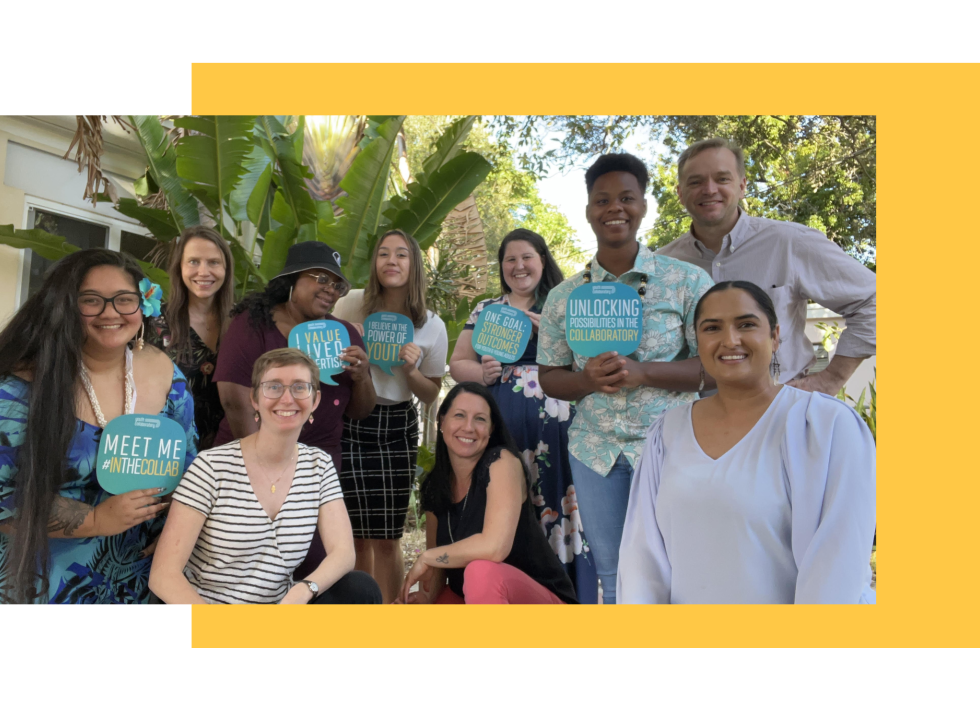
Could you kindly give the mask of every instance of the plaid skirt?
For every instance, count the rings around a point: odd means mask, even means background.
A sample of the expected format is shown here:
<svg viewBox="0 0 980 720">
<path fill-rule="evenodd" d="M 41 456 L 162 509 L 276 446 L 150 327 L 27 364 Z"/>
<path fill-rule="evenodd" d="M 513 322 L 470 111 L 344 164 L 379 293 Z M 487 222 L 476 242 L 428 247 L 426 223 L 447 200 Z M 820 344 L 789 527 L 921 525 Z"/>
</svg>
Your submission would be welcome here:
<svg viewBox="0 0 980 720">
<path fill-rule="evenodd" d="M 360 539 L 398 539 L 402 537 L 415 471 L 418 449 L 418 414 L 411 400 L 393 405 L 377 405 L 370 415 L 362 420 L 351 420 L 345 416 L 342 443 L 342 469 L 340 480 L 354 536 Z"/>
</svg>

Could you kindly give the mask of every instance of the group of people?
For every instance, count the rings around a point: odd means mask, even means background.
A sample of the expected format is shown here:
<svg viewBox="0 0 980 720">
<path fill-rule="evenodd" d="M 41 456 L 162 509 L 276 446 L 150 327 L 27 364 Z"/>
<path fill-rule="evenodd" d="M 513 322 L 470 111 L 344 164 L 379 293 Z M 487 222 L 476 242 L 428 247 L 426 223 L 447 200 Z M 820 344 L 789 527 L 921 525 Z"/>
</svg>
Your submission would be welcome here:
<svg viewBox="0 0 980 720">
<path fill-rule="evenodd" d="M 642 161 L 628 154 L 603 155 L 586 171 L 587 214 L 598 249 L 583 271 L 565 280 L 541 235 L 520 228 L 506 235 L 498 251 L 502 295 L 478 304 L 448 359 L 447 327 L 428 307 L 423 252 L 408 233 L 391 230 L 376 242 L 367 287 L 352 292 L 338 253 L 316 240 L 291 246 L 282 273 L 235 305 L 232 252 L 220 233 L 202 226 L 185 229 L 173 248 L 168 302 L 154 307 L 151 284 L 134 261 L 110 250 L 79 251 L 61 259 L 0 335 L 0 595 L 6 602 L 105 603 L 588 603 L 601 602 L 715 603 L 874 602 L 869 557 L 875 525 L 875 444 L 855 411 L 832 397 L 875 346 L 875 276 L 819 233 L 797 224 L 750 217 L 738 206 L 747 186 L 742 152 L 724 139 L 690 145 L 678 161 L 678 195 L 693 219 L 689 233 L 654 253 L 637 240 L 649 177 Z M 154 488 L 110 495 L 96 481 L 96 458 L 103 427 L 127 413 L 159 414 L 178 422 L 186 434 L 185 473 L 171 497 Z M 571 291 L 590 282 L 618 282 L 636 289 L 643 307 L 639 346 L 634 353 L 580 356 L 565 339 L 566 304 Z M 447 362 L 455 384 L 438 407 L 435 465 L 420 487 L 427 545 L 406 576 L 400 543 L 416 472 L 420 404 L 432 404 L 441 393 Z M 472 335 L 479 313 L 493 304 L 510 305 L 529 317 L 533 333 L 521 357 L 509 364 L 475 352 Z M 318 365 L 287 341 L 294 326 L 314 320 L 337 320 L 350 333 L 336 385 L 320 384 Z M 369 363 L 363 338 L 365 319 L 376 312 L 400 313 L 415 327 L 390 375 Z M 812 375 L 813 349 L 803 333 L 808 299 L 840 312 L 848 322 L 830 366 Z"/>
</svg>

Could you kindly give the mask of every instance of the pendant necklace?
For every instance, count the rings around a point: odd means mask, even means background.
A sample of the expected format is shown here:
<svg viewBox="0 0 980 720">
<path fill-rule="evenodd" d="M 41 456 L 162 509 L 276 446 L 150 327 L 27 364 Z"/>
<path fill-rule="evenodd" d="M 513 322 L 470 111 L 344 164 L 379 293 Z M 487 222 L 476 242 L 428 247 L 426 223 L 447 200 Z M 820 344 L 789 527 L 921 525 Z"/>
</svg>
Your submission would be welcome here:
<svg viewBox="0 0 980 720">
<path fill-rule="evenodd" d="M 134 410 L 136 397 L 135 384 L 133 374 L 133 366 L 132 351 L 127 347 L 125 351 L 125 359 L 126 367 L 124 381 L 124 394 L 125 398 L 123 414 L 132 414 Z M 80 368 L 80 378 L 89 400 L 99 428 L 105 429 L 107 423 L 92 385 L 87 368 L 82 361 Z"/>
<path fill-rule="evenodd" d="M 648 278 L 648 274 L 641 274 L 641 283 L 636 292 L 642 297 L 646 295 L 645 294 Z M 586 265 L 583 277 L 587 284 L 591 282 L 591 277 L 592 259 Z"/>
<path fill-rule="evenodd" d="M 279 475 L 273 482 L 270 487 L 270 490 L 273 495 L 276 491 L 276 484 L 279 482 L 293 460 L 294 456 L 290 456 Z M 259 459 L 259 455 L 256 449 L 256 460 L 267 477 L 272 475 L 265 466 Z"/>
</svg>

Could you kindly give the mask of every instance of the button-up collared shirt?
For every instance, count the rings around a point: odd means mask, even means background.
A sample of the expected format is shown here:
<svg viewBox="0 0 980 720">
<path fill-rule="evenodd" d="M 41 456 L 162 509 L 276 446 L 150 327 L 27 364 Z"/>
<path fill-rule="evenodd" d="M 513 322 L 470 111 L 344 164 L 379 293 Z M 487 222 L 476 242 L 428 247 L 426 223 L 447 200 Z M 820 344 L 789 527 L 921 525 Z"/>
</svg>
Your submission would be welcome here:
<svg viewBox="0 0 980 720">
<path fill-rule="evenodd" d="M 747 280 L 763 288 L 773 300 L 780 328 L 780 345 L 777 353 L 780 366 L 780 381 L 785 382 L 802 376 L 816 362 L 812 342 L 805 336 L 807 303 L 809 299 L 840 314 L 847 322 L 837 346 L 837 354 L 848 357 L 864 358 L 876 354 L 876 275 L 817 230 L 795 223 L 750 216 L 742 211 L 731 232 L 724 238 L 719 252 L 715 254 L 689 232 L 657 251 L 658 256 L 668 256 L 697 265 L 710 273 L 715 283 L 730 280 Z"/>
<path fill-rule="evenodd" d="M 645 275 L 647 282 L 643 304 L 643 327 L 639 348 L 627 357 L 643 362 L 683 360 L 696 355 L 694 311 L 697 302 L 713 283 L 704 271 L 688 263 L 656 255 L 641 243 L 633 268 L 617 278 L 600 266 L 594 257 L 591 264 L 592 282 L 620 282 L 638 290 Z M 660 414 L 671 408 L 698 399 L 696 392 L 674 392 L 658 388 L 642 386 L 637 388 L 621 389 L 613 394 L 595 392 L 578 401 L 576 415 L 568 431 L 569 451 L 578 460 L 602 475 L 607 475 L 621 452 L 633 466 L 642 450 L 647 429 Z M 588 359 L 572 351 L 566 340 L 565 324 L 567 299 L 574 289 L 585 284 L 584 271 L 564 281 L 550 292 L 543 308 L 539 325 L 537 363 L 548 366 L 572 366 L 572 371 L 582 371 Z"/>
</svg>

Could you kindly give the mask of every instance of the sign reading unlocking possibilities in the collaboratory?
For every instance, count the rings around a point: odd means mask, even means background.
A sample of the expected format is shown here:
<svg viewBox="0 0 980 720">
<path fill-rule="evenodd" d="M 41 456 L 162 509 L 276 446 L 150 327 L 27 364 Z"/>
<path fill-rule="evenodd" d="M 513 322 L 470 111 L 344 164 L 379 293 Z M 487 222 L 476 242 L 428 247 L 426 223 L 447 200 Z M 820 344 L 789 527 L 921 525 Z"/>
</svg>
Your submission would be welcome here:
<svg viewBox="0 0 980 720">
<path fill-rule="evenodd" d="M 176 421 L 159 415 L 127 414 L 115 418 L 106 425 L 99 444 L 96 473 L 99 484 L 108 492 L 115 495 L 138 489 L 164 488 L 163 494 L 171 492 L 176 488 L 183 473 L 187 449 L 185 431 Z"/>
<path fill-rule="evenodd" d="M 329 385 L 338 385 L 331 377 L 342 372 L 346 365 L 340 359 L 343 350 L 351 345 L 348 330 L 342 323 L 332 320 L 322 320 L 300 323 L 291 330 L 288 341 L 289 347 L 300 349 L 311 358 L 320 370 L 320 381 Z"/>
<path fill-rule="evenodd" d="M 525 313 L 508 305 L 496 303 L 485 307 L 475 323 L 472 336 L 472 346 L 477 355 L 489 355 L 503 363 L 515 363 L 523 355 L 532 333 L 532 323 Z"/>
<path fill-rule="evenodd" d="M 393 375 L 391 368 L 397 366 L 403 365 L 405 361 L 399 359 L 399 355 L 402 345 L 414 342 L 414 327 L 410 318 L 398 313 L 379 312 L 369 315 L 364 322 L 364 339 L 369 363 L 376 366 L 389 375 Z"/>
<path fill-rule="evenodd" d="M 585 357 L 594 357 L 604 352 L 615 351 L 622 355 L 627 355 L 635 351 L 639 346 L 642 327 L 642 301 L 636 290 L 624 284 L 612 282 L 587 283 L 572 291 L 568 298 L 566 308 L 566 337 L 569 347 L 576 353 Z"/>
</svg>

